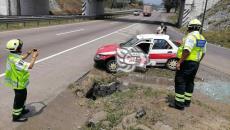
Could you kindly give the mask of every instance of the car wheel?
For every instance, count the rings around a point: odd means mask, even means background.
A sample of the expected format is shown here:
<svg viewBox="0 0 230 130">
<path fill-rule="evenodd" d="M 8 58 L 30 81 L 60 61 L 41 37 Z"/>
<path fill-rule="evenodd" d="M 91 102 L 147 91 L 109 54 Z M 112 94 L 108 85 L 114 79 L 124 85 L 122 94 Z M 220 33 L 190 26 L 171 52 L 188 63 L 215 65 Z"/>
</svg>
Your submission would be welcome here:
<svg viewBox="0 0 230 130">
<path fill-rule="evenodd" d="M 171 70 L 176 70 L 176 66 L 178 61 L 177 59 L 169 59 L 167 63 L 166 62 L 166 67 Z"/>
<path fill-rule="evenodd" d="M 117 71 L 117 64 L 115 60 L 109 60 L 106 64 L 106 70 L 111 73 L 116 73 Z"/>
</svg>

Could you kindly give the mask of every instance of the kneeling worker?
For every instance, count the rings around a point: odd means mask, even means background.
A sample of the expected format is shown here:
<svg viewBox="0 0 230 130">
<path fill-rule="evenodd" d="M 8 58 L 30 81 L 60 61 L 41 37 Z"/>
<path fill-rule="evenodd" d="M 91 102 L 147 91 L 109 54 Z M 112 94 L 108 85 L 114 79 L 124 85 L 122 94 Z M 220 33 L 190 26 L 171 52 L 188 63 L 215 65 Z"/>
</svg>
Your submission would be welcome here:
<svg viewBox="0 0 230 130">
<path fill-rule="evenodd" d="M 179 48 L 177 54 L 179 60 L 176 67 L 177 69 L 175 79 L 175 104 L 171 105 L 170 106 L 180 110 L 184 110 L 184 107 L 189 107 L 190 105 L 193 92 L 194 88 L 194 79 L 198 70 L 199 66 L 200 63 L 204 56 L 206 52 L 206 46 L 207 42 L 204 37 L 200 34 L 200 31 L 202 27 L 201 23 L 198 19 L 194 19 L 189 22 L 188 26 L 188 30 L 189 34 L 183 39 L 183 43 L 182 44 Z"/>
<path fill-rule="evenodd" d="M 7 58 L 6 64 L 5 79 L 5 85 L 10 87 L 14 89 L 15 95 L 14 101 L 12 114 L 13 118 L 12 121 L 15 122 L 22 122 L 27 121 L 27 118 L 24 118 L 23 115 L 28 113 L 30 111 L 29 110 L 25 108 L 25 103 L 27 96 L 27 87 L 29 83 L 29 79 L 30 75 L 28 69 L 32 69 L 36 60 L 38 53 L 36 49 L 27 52 L 26 54 L 22 55 L 22 49 L 23 43 L 21 40 L 17 39 L 12 39 L 7 43 L 6 47 L 10 52 L 10 53 Z M 32 54 L 32 58 L 30 62 L 30 63 L 25 62 L 24 60 L 29 57 L 30 54 Z"/>
</svg>

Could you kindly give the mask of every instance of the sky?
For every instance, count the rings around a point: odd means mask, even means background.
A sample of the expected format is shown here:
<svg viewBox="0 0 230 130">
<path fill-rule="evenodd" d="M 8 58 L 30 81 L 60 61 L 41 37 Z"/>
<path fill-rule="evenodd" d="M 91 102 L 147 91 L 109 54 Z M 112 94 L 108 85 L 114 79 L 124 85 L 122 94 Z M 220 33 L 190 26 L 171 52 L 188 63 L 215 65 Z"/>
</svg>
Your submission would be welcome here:
<svg viewBox="0 0 230 130">
<path fill-rule="evenodd" d="M 144 3 L 152 3 L 158 5 L 160 5 L 162 1 L 163 0 L 144 0 Z"/>
</svg>

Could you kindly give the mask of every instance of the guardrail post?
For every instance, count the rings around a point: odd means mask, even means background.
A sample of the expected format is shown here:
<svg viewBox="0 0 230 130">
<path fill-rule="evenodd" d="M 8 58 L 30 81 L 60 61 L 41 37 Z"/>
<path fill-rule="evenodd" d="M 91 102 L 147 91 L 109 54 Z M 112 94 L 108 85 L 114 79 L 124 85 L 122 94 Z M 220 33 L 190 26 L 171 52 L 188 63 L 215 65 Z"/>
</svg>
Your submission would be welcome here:
<svg viewBox="0 0 230 130">
<path fill-rule="evenodd" d="M 51 22 L 50 19 L 48 21 L 50 26 Z"/>
<path fill-rule="evenodd" d="M 23 25 L 24 29 L 26 26 L 26 22 L 24 20 Z"/>
<path fill-rule="evenodd" d="M 6 29 L 8 29 L 9 25 L 8 21 L 7 23 L 6 21 Z"/>
<path fill-rule="evenodd" d="M 37 21 L 37 27 L 39 27 L 39 22 L 41 21 Z"/>
</svg>

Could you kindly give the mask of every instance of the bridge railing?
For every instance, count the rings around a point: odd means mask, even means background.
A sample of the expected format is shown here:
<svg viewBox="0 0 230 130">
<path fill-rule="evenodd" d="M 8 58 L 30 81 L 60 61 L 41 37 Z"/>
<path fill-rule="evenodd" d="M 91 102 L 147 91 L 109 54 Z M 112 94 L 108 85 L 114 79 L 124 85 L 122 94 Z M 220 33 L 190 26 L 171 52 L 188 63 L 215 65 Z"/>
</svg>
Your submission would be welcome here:
<svg viewBox="0 0 230 130">
<path fill-rule="evenodd" d="M 91 16 L 73 15 L 63 15 L 55 16 L 51 15 L 41 16 L 18 16 L 4 17 L 0 17 L 0 24 L 5 24 L 7 30 L 8 28 L 9 30 L 9 25 L 13 23 L 18 23 L 22 24 L 22 27 L 25 28 L 27 23 L 32 22 L 34 22 L 38 28 L 41 24 L 41 23 L 45 21 L 48 22 L 48 25 L 52 24 L 53 20 L 54 21 L 58 24 L 61 24 L 63 20 L 64 21 L 68 20 L 68 22 L 70 21 L 75 22 L 79 22 L 88 20 L 101 19 L 106 19 L 115 17 L 123 15 L 125 15 L 133 13 L 134 10 L 127 10 L 123 11 L 119 11 L 106 13 L 102 15 L 98 16 Z"/>
</svg>

